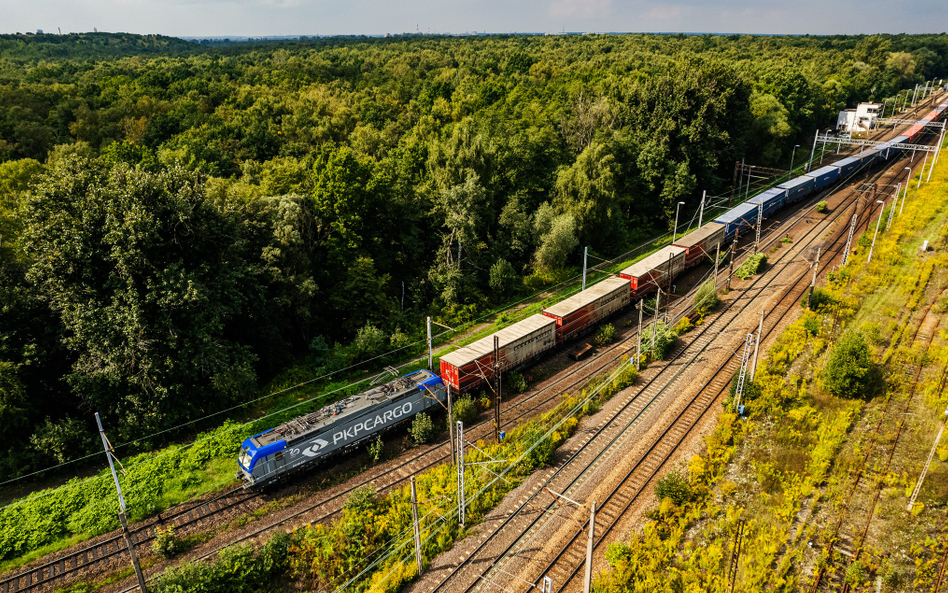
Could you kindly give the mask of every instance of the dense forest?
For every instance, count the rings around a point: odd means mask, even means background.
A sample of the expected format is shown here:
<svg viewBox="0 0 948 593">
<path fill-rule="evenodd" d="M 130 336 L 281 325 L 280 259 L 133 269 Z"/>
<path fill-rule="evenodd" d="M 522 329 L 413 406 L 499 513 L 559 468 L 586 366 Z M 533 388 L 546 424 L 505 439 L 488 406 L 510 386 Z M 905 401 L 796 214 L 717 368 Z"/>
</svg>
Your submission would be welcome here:
<svg viewBox="0 0 948 593">
<path fill-rule="evenodd" d="M 806 146 L 815 129 L 833 122 L 836 110 L 864 99 L 883 100 L 924 80 L 948 75 L 948 36 L 793 37 L 620 35 L 616 36 L 409 37 L 386 39 L 325 39 L 209 48 L 158 35 L 0 35 L 0 426 L 0 475 L 14 476 L 92 451 L 91 411 L 101 411 L 118 443 L 224 408 L 255 394 L 263 382 L 303 359 L 314 369 L 333 370 L 419 338 L 424 315 L 460 324 L 524 291 L 543 286 L 576 261 L 581 244 L 605 256 L 671 225 L 678 200 L 694 212 L 702 190 L 725 192 L 735 160 L 785 167 L 794 143 Z"/>
</svg>

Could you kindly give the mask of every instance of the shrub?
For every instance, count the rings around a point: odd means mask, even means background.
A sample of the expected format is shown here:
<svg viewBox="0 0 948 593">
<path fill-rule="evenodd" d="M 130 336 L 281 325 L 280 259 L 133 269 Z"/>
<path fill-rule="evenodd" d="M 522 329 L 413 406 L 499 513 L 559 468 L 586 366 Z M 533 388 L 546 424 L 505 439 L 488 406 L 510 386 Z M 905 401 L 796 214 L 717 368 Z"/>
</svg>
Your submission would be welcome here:
<svg viewBox="0 0 948 593">
<path fill-rule="evenodd" d="M 218 553 L 217 558 L 211 563 L 199 561 L 192 562 L 180 567 L 170 569 L 157 578 L 157 582 L 149 588 L 154 593 L 250 593 L 254 591 L 277 590 L 276 582 L 288 568 L 288 558 L 291 541 L 289 534 L 277 532 L 257 551 L 250 545 L 240 545 L 227 548 Z"/>
<path fill-rule="evenodd" d="M 659 321 L 648 326 L 643 330 L 641 339 L 642 343 L 642 351 L 648 353 L 651 347 L 653 327 L 658 326 L 655 330 L 655 346 L 654 351 L 650 353 L 653 360 L 657 360 L 664 359 L 678 339 L 678 335 L 674 331 L 670 330 L 664 322 Z"/>
<path fill-rule="evenodd" d="M 455 422 L 460 421 L 465 425 L 472 423 L 478 414 L 478 410 L 476 404 L 469 396 L 464 396 L 453 402 L 453 418 Z"/>
<path fill-rule="evenodd" d="M 710 278 L 702 284 L 695 293 L 694 302 L 695 311 L 700 315 L 704 315 L 718 306 L 720 300 L 717 294 L 714 279 Z"/>
<path fill-rule="evenodd" d="M 748 257 L 742 265 L 735 271 L 735 275 L 740 279 L 744 280 L 758 273 L 767 262 L 767 256 L 761 252 Z"/>
<path fill-rule="evenodd" d="M 600 326 L 595 335 L 595 341 L 596 345 L 602 347 L 614 341 L 616 331 L 612 323 Z"/>
<path fill-rule="evenodd" d="M 523 393 L 528 388 L 528 384 L 525 378 L 522 374 L 515 372 L 510 372 L 507 376 L 505 384 L 516 393 Z"/>
<path fill-rule="evenodd" d="M 815 207 L 815 211 L 818 213 L 823 213 L 827 212 L 828 208 L 828 202 L 824 200 L 819 202 L 818 202 Z"/>
<path fill-rule="evenodd" d="M 669 498 L 677 505 L 681 505 L 689 501 L 691 497 L 691 488 L 683 472 L 675 470 L 668 473 L 657 481 L 655 488 L 655 492 L 657 497 L 660 501 Z"/>
<path fill-rule="evenodd" d="M 837 397 L 865 397 L 867 390 L 870 373 L 870 364 L 869 347 L 862 333 L 849 331 L 845 333 L 831 348 L 823 373 L 824 386 L 828 392 Z"/>
<path fill-rule="evenodd" d="M 376 490 L 374 484 L 370 483 L 359 487 L 352 491 L 344 504 L 344 509 L 357 514 L 364 514 L 373 511 L 377 508 L 379 502 L 379 498 Z"/>
<path fill-rule="evenodd" d="M 861 561 L 857 560 L 852 562 L 846 570 L 845 583 L 852 586 L 860 586 L 868 580 L 869 576 L 867 569 Z"/>
<path fill-rule="evenodd" d="M 413 420 L 410 432 L 415 443 L 420 445 L 427 443 L 434 439 L 437 433 L 433 422 L 428 414 L 421 412 Z"/>
<path fill-rule="evenodd" d="M 154 553 L 163 558 L 170 559 L 185 549 L 184 543 L 175 536 L 173 525 L 169 525 L 165 530 L 160 527 L 156 527 L 155 532 L 155 539 L 152 546 Z"/>
<path fill-rule="evenodd" d="M 368 448 L 368 452 L 373 462 L 374 463 L 378 463 L 381 459 L 384 445 L 380 435 L 377 435 L 376 439 L 369 444 Z"/>
<path fill-rule="evenodd" d="M 506 296 L 515 287 L 518 280 L 518 276 L 512 265 L 504 259 L 498 259 L 496 263 L 491 266 L 489 274 L 489 285 L 492 291 L 497 295 L 501 297 Z"/>
<path fill-rule="evenodd" d="M 809 299 L 810 308 L 815 311 L 820 310 L 821 308 L 830 306 L 836 304 L 837 301 L 829 291 L 825 289 L 816 287 L 811 297 L 807 291 L 801 301 L 801 306 L 805 308 Z"/>
</svg>

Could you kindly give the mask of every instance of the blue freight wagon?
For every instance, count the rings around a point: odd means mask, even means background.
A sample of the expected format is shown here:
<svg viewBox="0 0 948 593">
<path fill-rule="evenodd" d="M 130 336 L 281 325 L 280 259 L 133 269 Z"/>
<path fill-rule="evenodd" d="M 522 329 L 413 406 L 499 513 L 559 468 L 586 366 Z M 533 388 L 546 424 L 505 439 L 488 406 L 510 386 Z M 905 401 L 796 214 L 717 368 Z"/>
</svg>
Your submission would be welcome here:
<svg viewBox="0 0 948 593">
<path fill-rule="evenodd" d="M 854 157 L 847 157 L 830 165 L 837 168 L 840 170 L 839 178 L 846 178 L 855 172 L 862 165 L 861 160 Z"/>
<path fill-rule="evenodd" d="M 807 174 L 807 176 L 813 178 L 814 182 L 815 190 L 818 191 L 834 183 L 840 177 L 840 170 L 837 166 L 828 165 Z"/>
<path fill-rule="evenodd" d="M 787 203 L 795 203 L 803 199 L 815 190 L 814 178 L 805 175 L 790 180 L 783 184 L 777 186 L 777 188 L 787 190 L 788 194 Z"/>
<path fill-rule="evenodd" d="M 724 213 L 713 221 L 725 227 L 724 241 L 728 242 L 734 239 L 735 233 L 740 229 L 740 233 L 745 233 L 749 229 L 755 228 L 758 214 L 758 206 L 746 202 Z"/>
<path fill-rule="evenodd" d="M 768 216 L 776 211 L 786 203 L 787 191 L 773 188 L 755 196 L 746 202 L 749 204 L 763 205 L 763 215 Z"/>
</svg>

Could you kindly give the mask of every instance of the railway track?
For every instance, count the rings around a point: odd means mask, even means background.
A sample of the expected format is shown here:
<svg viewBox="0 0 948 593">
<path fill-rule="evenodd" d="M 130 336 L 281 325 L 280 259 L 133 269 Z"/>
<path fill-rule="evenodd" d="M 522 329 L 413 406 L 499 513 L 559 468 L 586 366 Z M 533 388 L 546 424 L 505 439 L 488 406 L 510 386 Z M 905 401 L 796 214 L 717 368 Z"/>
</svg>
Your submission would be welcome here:
<svg viewBox="0 0 948 593">
<path fill-rule="evenodd" d="M 8 593 L 43 590 L 64 583 L 77 574 L 92 571 L 95 567 L 124 552 L 124 541 L 120 534 L 114 533 L 101 540 L 80 550 L 67 553 L 45 563 L 0 580 L 0 593 Z M 602 351 L 593 359 L 542 384 L 523 398 L 518 398 L 503 410 L 502 425 L 506 427 L 517 424 L 521 420 L 558 404 L 560 393 L 573 389 L 614 365 L 621 354 L 629 350 L 629 343 L 636 337 L 637 331 L 627 331 L 620 340 Z M 327 521 L 338 513 L 346 496 L 352 491 L 370 482 L 375 483 L 380 492 L 402 486 L 410 476 L 448 460 L 449 454 L 445 443 L 423 449 L 405 464 L 370 475 L 347 488 L 293 514 L 292 519 L 314 511 L 318 514 L 312 521 Z M 145 545 L 154 539 L 154 527 L 172 524 L 177 529 L 198 529 L 211 522 L 215 516 L 258 499 L 257 495 L 244 491 L 238 487 L 219 494 L 215 497 L 154 518 L 135 526 L 132 537 L 137 546 Z M 678 298 L 669 315 L 674 321 L 687 314 L 688 296 L 694 293 L 694 288 L 684 297 Z M 486 419 L 471 427 L 474 438 L 486 437 L 492 431 Z"/>
<path fill-rule="evenodd" d="M 817 572 L 811 589 L 814 593 L 821 590 L 848 592 L 851 586 L 844 580 L 846 570 L 841 570 L 859 559 L 884 485 L 880 478 L 886 475 L 904 429 L 906 415 L 909 411 L 917 389 L 922 367 L 915 361 L 906 359 L 898 363 L 903 377 L 911 377 L 910 387 L 901 399 L 891 392 L 887 396 L 855 475 L 827 546 L 829 563 Z M 914 325 L 914 333 L 908 344 L 923 342 L 927 348 L 935 337 L 938 324 L 929 329 L 925 329 L 925 322 L 934 304 L 933 300 L 923 311 Z M 882 429 L 887 421 L 894 421 L 894 436 Z M 884 466 L 875 470 L 871 466 L 870 461 L 878 462 L 884 459 Z M 902 343 L 898 340 L 888 346 L 891 351 Z M 897 412 L 894 418 L 889 414 L 894 404 Z M 898 407 L 899 399 L 904 400 L 904 406 Z M 902 317 L 911 317 L 910 311 Z"/>
<path fill-rule="evenodd" d="M 738 361 L 732 353 L 716 370 L 712 377 L 665 428 L 659 437 L 638 459 L 626 475 L 607 496 L 604 504 L 597 513 L 597 523 L 604 519 L 606 528 L 594 546 L 598 548 L 662 466 L 678 447 L 692 428 L 710 407 L 726 390 Z M 558 590 L 566 590 L 575 579 L 585 556 L 584 527 L 578 525 L 568 543 L 553 555 L 553 560 L 544 566 L 532 582 L 525 581 L 537 589 L 543 577 L 550 576 Z M 594 463 L 582 469 L 579 477 L 566 484 L 554 484 L 555 474 L 547 478 L 546 482 L 500 526 L 484 539 L 477 548 L 434 587 L 435 591 L 448 588 L 448 584 L 458 577 L 462 570 L 473 562 L 484 563 L 490 560 L 478 556 L 513 518 L 521 514 L 544 489 L 562 487 L 558 491 L 568 497 L 580 478 L 594 468 Z M 524 533 L 508 545 L 501 553 L 489 555 L 493 559 L 484 574 L 477 575 L 465 591 L 471 591 L 483 582 L 494 582 L 499 578 L 508 579 L 515 572 L 498 567 L 515 549 L 524 547 L 531 531 L 537 530 L 542 518 L 554 508 L 551 503 L 529 525 L 513 530 Z M 797 280 L 784 293 L 778 306 L 779 318 L 767 333 L 768 335 L 792 309 L 808 283 L 808 277 Z M 842 248 L 848 225 L 843 225 L 833 235 L 830 244 L 836 246 L 832 257 L 822 261 L 820 267 L 823 272 L 833 263 Z M 865 225 L 871 216 L 864 216 L 860 226 Z M 849 209 L 845 208 L 846 220 L 849 220 Z M 611 441 L 605 450 L 609 450 L 614 446 Z M 691 359 L 696 362 L 699 352 Z M 583 442 L 584 449 L 590 440 Z M 496 577 L 491 571 L 499 572 Z"/>
</svg>

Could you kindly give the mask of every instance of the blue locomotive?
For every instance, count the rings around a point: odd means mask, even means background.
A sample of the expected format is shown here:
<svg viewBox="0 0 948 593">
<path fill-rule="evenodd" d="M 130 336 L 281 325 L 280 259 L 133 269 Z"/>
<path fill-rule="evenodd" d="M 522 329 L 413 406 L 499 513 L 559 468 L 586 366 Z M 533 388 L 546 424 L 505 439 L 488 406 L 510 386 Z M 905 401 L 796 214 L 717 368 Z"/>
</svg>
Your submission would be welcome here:
<svg viewBox="0 0 948 593">
<path fill-rule="evenodd" d="M 439 377 L 426 370 L 419 370 L 327 406 L 313 413 L 293 419 L 277 427 L 260 433 L 244 440 L 240 450 L 238 478 L 242 478 L 248 487 L 262 487 L 285 479 L 291 474 L 314 465 L 332 455 L 354 447 L 432 407 L 443 409 L 447 395 L 444 385 Z"/>
</svg>

